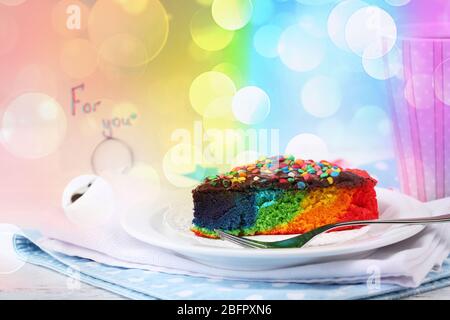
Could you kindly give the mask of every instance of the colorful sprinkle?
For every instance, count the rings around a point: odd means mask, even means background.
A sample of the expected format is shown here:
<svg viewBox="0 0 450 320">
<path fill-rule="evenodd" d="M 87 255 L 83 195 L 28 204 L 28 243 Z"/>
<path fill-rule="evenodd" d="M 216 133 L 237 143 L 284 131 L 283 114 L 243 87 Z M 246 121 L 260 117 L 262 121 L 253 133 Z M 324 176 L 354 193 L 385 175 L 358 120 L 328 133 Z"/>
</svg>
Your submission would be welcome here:
<svg viewBox="0 0 450 320">
<path fill-rule="evenodd" d="M 301 181 L 297 183 L 297 188 L 301 190 L 304 190 L 306 187 L 306 183 L 305 183 Z"/>
<path fill-rule="evenodd" d="M 318 162 L 311 160 L 296 159 L 291 154 L 286 156 L 264 157 L 254 163 L 241 166 L 237 166 L 228 172 L 218 175 L 211 175 L 206 177 L 205 181 L 214 186 L 222 185 L 226 188 L 249 181 L 258 182 L 254 186 L 270 181 L 273 185 L 290 183 L 295 185 L 299 189 L 303 189 L 307 188 L 310 181 L 321 180 L 325 180 L 330 184 L 335 183 L 335 178 L 339 176 L 342 169 L 338 166 L 332 163 L 323 160 Z"/>
</svg>

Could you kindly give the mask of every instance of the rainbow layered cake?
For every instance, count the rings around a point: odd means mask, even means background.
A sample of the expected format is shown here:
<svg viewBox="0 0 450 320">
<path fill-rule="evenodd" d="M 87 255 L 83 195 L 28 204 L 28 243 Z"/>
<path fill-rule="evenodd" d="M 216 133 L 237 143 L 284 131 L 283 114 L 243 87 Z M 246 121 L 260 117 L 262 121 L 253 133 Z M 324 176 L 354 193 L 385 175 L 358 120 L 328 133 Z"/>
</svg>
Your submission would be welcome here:
<svg viewBox="0 0 450 320">
<path fill-rule="evenodd" d="M 193 190 L 194 214 L 192 231 L 199 236 L 216 238 L 215 229 L 220 229 L 238 235 L 291 234 L 303 233 L 323 225 L 343 221 L 378 218 L 378 210 L 375 190 L 376 180 L 370 177 L 366 171 L 355 169 L 344 169 L 335 164 L 325 161 L 316 162 L 309 160 L 296 159 L 292 156 L 276 156 L 278 157 L 262 158 L 255 163 L 237 167 L 227 173 L 208 177 Z"/>
</svg>

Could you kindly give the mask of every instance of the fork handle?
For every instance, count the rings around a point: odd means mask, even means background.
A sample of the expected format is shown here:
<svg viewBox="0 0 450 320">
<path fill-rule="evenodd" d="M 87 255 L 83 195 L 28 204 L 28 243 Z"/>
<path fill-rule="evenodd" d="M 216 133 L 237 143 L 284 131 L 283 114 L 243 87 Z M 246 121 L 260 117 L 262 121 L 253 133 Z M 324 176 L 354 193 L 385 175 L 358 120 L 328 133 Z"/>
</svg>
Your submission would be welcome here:
<svg viewBox="0 0 450 320">
<path fill-rule="evenodd" d="M 432 217 L 418 218 L 395 219 L 391 219 L 365 220 L 347 221 L 336 223 L 333 227 L 333 229 L 338 227 L 351 226 L 359 225 L 380 224 L 426 224 L 435 223 L 450 222 L 450 214 L 441 215 Z"/>
</svg>

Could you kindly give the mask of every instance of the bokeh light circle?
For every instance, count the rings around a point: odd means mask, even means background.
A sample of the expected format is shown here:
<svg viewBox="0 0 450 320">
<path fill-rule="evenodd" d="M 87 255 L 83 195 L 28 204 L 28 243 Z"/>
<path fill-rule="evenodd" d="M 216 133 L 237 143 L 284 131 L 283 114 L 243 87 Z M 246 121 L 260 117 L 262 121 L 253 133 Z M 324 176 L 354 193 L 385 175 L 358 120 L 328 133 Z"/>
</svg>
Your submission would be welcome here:
<svg viewBox="0 0 450 320">
<path fill-rule="evenodd" d="M 414 107 L 418 109 L 428 109 L 433 107 L 434 103 L 435 91 L 433 75 L 425 74 L 413 74 L 410 78 L 406 80 L 404 92 L 405 99 L 406 99 L 410 106 Z"/>
<path fill-rule="evenodd" d="M 272 24 L 276 24 L 279 25 L 284 28 L 297 24 L 298 24 L 298 19 L 297 15 L 293 12 L 284 11 L 282 12 L 277 12 L 272 16 L 270 20 Z"/>
<path fill-rule="evenodd" d="M 278 51 L 281 61 L 290 69 L 301 72 L 311 70 L 319 66 L 325 55 L 325 51 L 326 47 L 323 41 L 309 34 L 298 25 L 293 25 L 284 30 L 280 37 L 280 40 L 278 46 Z"/>
<path fill-rule="evenodd" d="M 65 114 L 61 106 L 54 99 L 47 95 L 42 93 L 25 93 L 14 99 L 7 107 L 4 113 L 1 125 L 3 138 L 3 142 L 7 150 L 18 157 L 29 158 L 40 158 L 50 154 L 57 150 L 65 138 L 67 123 Z"/>
<path fill-rule="evenodd" d="M 392 124 L 391 120 L 387 117 L 385 117 L 380 121 L 378 122 L 376 127 L 379 132 L 384 136 L 389 137 L 392 132 Z"/>
<path fill-rule="evenodd" d="M 132 184 L 127 190 L 132 192 L 127 199 L 131 199 L 135 202 L 155 203 L 160 195 L 161 189 L 160 178 L 158 173 L 153 167 L 148 164 L 142 163 L 137 163 L 130 171 L 128 175 Z"/>
<path fill-rule="evenodd" d="M 98 49 L 100 57 L 105 61 L 115 66 L 131 68 L 140 66 L 149 61 L 149 57 L 145 43 L 138 38 L 130 34 L 123 33 L 114 35 L 105 40 Z"/>
<path fill-rule="evenodd" d="M 389 169 L 389 164 L 384 161 L 379 161 L 374 165 L 377 170 L 384 171 L 388 171 Z"/>
<path fill-rule="evenodd" d="M 380 80 L 385 80 L 394 77 L 402 77 L 403 66 L 401 53 L 398 48 L 394 47 L 389 53 L 384 56 L 380 58 L 374 59 L 366 58 L 364 55 L 362 58 L 362 64 L 364 69 L 367 74 L 373 78 Z"/>
<path fill-rule="evenodd" d="M 191 57 L 196 61 L 204 62 L 206 60 L 210 58 L 210 56 L 215 52 L 205 50 L 197 45 L 193 40 L 189 43 L 188 48 L 188 52 L 190 56 Z"/>
<path fill-rule="evenodd" d="M 323 38 L 327 37 L 328 34 L 326 24 L 326 17 L 323 15 L 315 14 L 317 15 L 303 14 L 305 15 L 301 15 L 298 19 L 298 23 L 301 27 L 304 30 L 312 36 L 315 37 L 319 38 Z"/>
<path fill-rule="evenodd" d="M 393 6 L 403 6 L 409 3 L 410 3 L 411 0 L 385 0 L 385 2 Z"/>
<path fill-rule="evenodd" d="M 271 0 L 258 0 L 252 2 L 253 6 L 253 10 L 252 14 L 251 23 L 255 25 L 260 25 L 267 22 L 273 15 L 275 9 L 275 5 L 273 1 Z"/>
<path fill-rule="evenodd" d="M 322 118 L 331 116 L 337 112 L 340 107 L 342 99 L 342 95 L 341 90 L 337 81 L 330 77 L 320 75 L 312 78 L 304 85 L 301 94 L 301 100 L 303 108 L 310 114 L 316 117 Z"/>
<path fill-rule="evenodd" d="M 323 160 L 328 158 L 328 149 L 327 145 L 321 138 L 316 135 L 308 133 L 304 133 L 296 136 L 291 139 L 287 145 L 285 153 L 287 154 L 291 154 L 298 158 L 307 159 L 311 159 L 317 161 Z"/>
<path fill-rule="evenodd" d="M 210 102 L 204 110 L 203 114 L 204 120 L 210 120 L 208 123 L 219 121 L 231 120 L 234 121 L 234 117 L 232 111 L 232 106 L 233 96 L 222 96 L 224 97 L 219 97 Z"/>
<path fill-rule="evenodd" d="M 192 144 L 182 143 L 174 146 L 167 152 L 163 158 L 163 171 L 168 181 L 176 187 L 185 188 L 190 188 L 198 184 L 199 181 L 189 175 L 195 172 L 199 176 L 204 176 L 204 169 L 200 165 L 202 162 L 203 157 L 202 152 L 199 148 Z M 200 161 L 196 161 L 198 157 Z"/>
<path fill-rule="evenodd" d="M 214 0 L 211 8 L 212 16 L 214 20 L 218 25 L 224 29 L 229 30 L 237 30 L 243 28 L 250 20 L 252 16 L 253 6 L 251 0 Z"/>
<path fill-rule="evenodd" d="M 88 24 L 88 31 L 90 39 L 94 45 L 98 48 L 101 57 L 105 58 L 109 62 L 120 67 L 126 67 L 143 65 L 151 61 L 157 56 L 164 46 L 167 40 L 169 28 L 168 15 L 163 5 L 157 0 L 147 0 L 144 5 L 136 7 L 133 1 L 125 1 L 97 0 L 90 12 Z"/>
<path fill-rule="evenodd" d="M 193 16 L 191 20 L 190 26 L 190 30 L 193 41 L 201 48 L 208 51 L 216 51 L 221 50 L 228 46 L 233 39 L 234 35 L 233 31 L 226 30 L 217 25 L 213 19 L 210 10 L 206 9 L 199 9 Z"/>
<path fill-rule="evenodd" d="M 23 231 L 22 231 L 16 226 L 8 224 L 0 224 L 0 275 L 11 274 L 21 269 L 25 265 L 26 261 L 19 257 L 15 249 L 14 244 L 14 235 L 24 235 Z"/>
<path fill-rule="evenodd" d="M 96 69 L 98 60 L 97 57 L 97 52 L 88 40 L 78 38 L 71 40 L 67 41 L 63 46 L 60 55 L 60 61 L 61 67 L 64 72 L 71 77 L 75 79 L 83 79 L 87 77 L 93 73 Z"/>
<path fill-rule="evenodd" d="M 149 0 L 135 0 L 131 1 L 127 0 L 113 0 L 120 4 L 125 11 L 131 14 L 139 14 L 146 10 L 147 7 L 149 3 Z"/>
<path fill-rule="evenodd" d="M 234 82 L 227 76 L 220 72 L 214 71 L 210 71 L 201 74 L 195 78 L 190 87 L 189 95 L 191 104 L 194 109 L 198 114 L 203 115 L 210 104 L 215 102 L 216 100 L 234 96 L 236 89 Z"/>
<path fill-rule="evenodd" d="M 397 37 L 397 28 L 394 20 L 387 12 L 380 8 L 375 6 L 369 6 L 358 10 L 352 14 L 347 23 L 345 29 L 345 37 L 347 44 L 352 51 L 362 57 L 363 56 L 369 59 L 376 59 L 382 57 L 394 47 Z"/>
<path fill-rule="evenodd" d="M 450 82 L 449 78 L 450 72 L 450 59 L 445 60 L 437 66 L 434 72 L 434 90 L 437 98 L 442 102 L 448 106 L 450 106 Z"/>
<path fill-rule="evenodd" d="M 99 143 L 95 148 L 91 156 L 91 164 L 93 172 L 98 175 L 117 174 L 127 173 L 134 165 L 134 153 L 130 146 L 125 142 L 119 139 L 108 137 Z"/>
<path fill-rule="evenodd" d="M 282 33 L 282 29 L 278 26 L 274 25 L 265 25 L 258 29 L 254 35 L 253 40 L 253 44 L 255 49 L 261 56 L 269 58 L 274 58 L 278 56 L 278 44 L 280 37 Z"/>
<path fill-rule="evenodd" d="M 265 120 L 270 111 L 270 99 L 266 92 L 260 88 L 256 86 L 247 86 L 237 91 L 233 99 L 232 107 L 234 116 L 241 122 L 245 124 L 256 124 L 261 122 Z"/>
<path fill-rule="evenodd" d="M 350 51 L 345 38 L 345 28 L 349 18 L 351 17 L 353 13 L 360 9 L 368 6 L 365 2 L 358 0 L 344 0 L 335 6 L 332 10 L 328 18 L 327 25 L 328 33 L 330 38 L 335 45 L 341 49 Z"/>
<path fill-rule="evenodd" d="M 107 176 L 108 179 L 112 184 L 120 199 L 126 199 L 125 205 L 129 208 L 131 206 L 135 204 L 152 204 L 156 202 L 161 192 L 161 181 L 158 173 L 150 164 L 139 162 L 135 164 L 127 172 L 120 174 L 111 174 Z"/>
<path fill-rule="evenodd" d="M 391 132 L 391 122 L 387 113 L 381 108 L 377 106 L 371 105 L 367 105 L 359 108 L 354 115 L 350 122 L 351 129 L 354 135 L 358 136 L 360 141 L 367 141 L 368 145 L 379 143 L 390 136 Z M 380 138 L 382 139 L 380 142 Z"/>
</svg>

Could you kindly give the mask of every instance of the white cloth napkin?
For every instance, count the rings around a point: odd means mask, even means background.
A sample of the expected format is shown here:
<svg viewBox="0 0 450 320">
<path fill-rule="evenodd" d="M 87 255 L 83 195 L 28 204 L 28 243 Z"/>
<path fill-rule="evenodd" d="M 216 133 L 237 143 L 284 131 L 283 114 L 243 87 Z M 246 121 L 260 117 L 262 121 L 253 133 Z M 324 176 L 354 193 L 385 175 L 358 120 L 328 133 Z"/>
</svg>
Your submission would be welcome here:
<svg viewBox="0 0 450 320">
<path fill-rule="evenodd" d="M 42 233 L 46 235 L 37 241 L 38 245 L 45 249 L 65 254 L 87 258 L 105 264 L 129 268 L 136 268 L 185 275 L 256 281 L 294 282 L 311 283 L 352 283 L 370 281 L 371 277 L 379 275 L 382 283 L 392 283 L 407 287 L 417 287 L 431 270 L 438 268 L 450 252 L 450 224 L 439 224 L 427 226 L 425 230 L 406 240 L 377 250 L 363 259 L 344 260 L 290 267 L 281 269 L 260 271 L 236 271 L 207 266 L 190 260 L 156 247 L 141 242 L 128 235 L 118 221 L 102 227 L 87 229 L 80 228 L 68 223 L 64 226 L 49 228 Z M 392 191 L 388 207 L 380 208 L 388 216 L 400 217 L 409 215 L 411 208 L 399 201 L 403 196 Z M 450 212 L 450 197 L 425 204 L 418 202 L 413 202 L 436 215 Z"/>
</svg>

